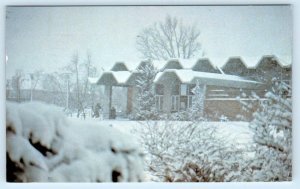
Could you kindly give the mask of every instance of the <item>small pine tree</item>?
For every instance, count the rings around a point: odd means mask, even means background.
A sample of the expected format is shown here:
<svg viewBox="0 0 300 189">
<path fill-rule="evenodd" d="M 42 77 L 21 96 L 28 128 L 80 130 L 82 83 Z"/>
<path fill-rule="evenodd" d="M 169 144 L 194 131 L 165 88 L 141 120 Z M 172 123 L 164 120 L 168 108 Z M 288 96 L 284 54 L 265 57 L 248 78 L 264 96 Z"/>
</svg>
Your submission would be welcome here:
<svg viewBox="0 0 300 189">
<path fill-rule="evenodd" d="M 204 104 L 206 89 L 206 85 L 201 85 L 199 81 L 199 80 L 196 81 L 196 85 L 192 90 L 192 92 L 194 95 L 192 102 L 192 106 L 190 109 L 190 115 L 192 120 L 197 120 L 203 118 L 204 110 Z"/>
<path fill-rule="evenodd" d="M 153 82 L 157 73 L 157 71 L 151 62 L 146 62 L 138 69 L 139 75 L 139 76 L 136 81 L 138 90 L 137 101 L 138 104 L 137 109 L 135 115 L 135 119 L 142 120 L 148 120 L 157 119 L 158 115 L 155 105 L 155 87 L 154 82 Z"/>
<path fill-rule="evenodd" d="M 254 115 L 254 119 L 250 124 L 251 129 L 254 131 L 254 141 L 256 144 L 255 149 L 256 155 L 252 167 L 255 167 L 253 178 L 256 181 L 284 181 L 291 180 L 292 176 L 292 102 L 290 97 L 291 93 L 291 87 L 283 82 L 277 82 L 271 91 L 265 94 L 267 100 L 263 101 Z"/>
</svg>

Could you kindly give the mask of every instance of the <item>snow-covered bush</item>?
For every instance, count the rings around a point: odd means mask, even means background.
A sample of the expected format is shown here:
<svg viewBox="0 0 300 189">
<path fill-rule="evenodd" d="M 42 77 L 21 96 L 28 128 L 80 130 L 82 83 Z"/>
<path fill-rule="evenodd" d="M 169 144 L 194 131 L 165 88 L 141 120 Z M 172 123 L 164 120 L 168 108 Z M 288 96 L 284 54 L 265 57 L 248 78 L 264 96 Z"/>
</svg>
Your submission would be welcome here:
<svg viewBox="0 0 300 189">
<path fill-rule="evenodd" d="M 143 155 L 140 151 L 137 143 L 130 137 L 108 126 L 99 126 L 96 122 L 91 122 L 67 119 L 61 111 L 57 107 L 37 102 L 18 104 L 7 102 L 6 126 L 7 166 L 7 181 L 14 182 L 104 182 L 143 181 Z"/>
<path fill-rule="evenodd" d="M 155 86 L 154 82 L 153 82 L 157 73 L 157 71 L 151 62 L 144 62 L 144 64 L 138 69 L 139 75 L 136 81 L 138 90 L 137 101 L 137 110 L 135 110 L 134 119 L 141 120 L 150 120 L 157 119 L 158 117 L 158 113 L 155 106 Z"/>
<path fill-rule="evenodd" d="M 291 88 L 290 86 L 282 82 L 276 82 L 272 90 L 265 95 L 266 99 L 260 103 L 260 105 L 254 115 L 254 119 L 250 125 L 254 133 L 255 151 L 256 152 L 254 161 L 252 162 L 253 172 L 253 181 L 287 181 L 292 179 L 292 111 Z"/>
<path fill-rule="evenodd" d="M 182 182 L 210 182 L 233 181 L 239 181 L 241 172 L 246 172 L 245 157 L 245 149 L 240 149 L 227 143 L 225 139 L 216 138 L 216 128 L 203 122 L 193 123 L 194 122 L 170 121 L 148 121 L 138 129 L 141 134 L 141 141 L 145 149 L 146 156 L 145 160 L 148 169 L 146 171 L 153 176 L 153 181 Z"/>
<path fill-rule="evenodd" d="M 242 90 L 240 96 L 238 96 L 237 95 L 236 100 L 238 100 L 241 106 L 241 110 L 244 111 L 242 112 L 248 114 L 250 118 L 245 118 L 244 116 L 238 115 L 241 120 L 245 119 L 249 121 L 252 121 L 253 119 L 253 112 L 256 112 L 259 106 L 260 102 L 261 102 L 265 99 L 264 98 L 260 98 L 256 93 L 252 91 L 250 94 L 247 94 L 244 92 Z"/>
<path fill-rule="evenodd" d="M 167 114 L 162 114 L 164 115 L 160 117 L 162 117 L 161 119 L 165 120 L 168 119 L 166 120 L 179 121 L 191 121 L 191 117 L 190 112 L 191 111 L 181 110 L 177 112 L 173 112 L 169 114 L 165 113 Z"/>
</svg>

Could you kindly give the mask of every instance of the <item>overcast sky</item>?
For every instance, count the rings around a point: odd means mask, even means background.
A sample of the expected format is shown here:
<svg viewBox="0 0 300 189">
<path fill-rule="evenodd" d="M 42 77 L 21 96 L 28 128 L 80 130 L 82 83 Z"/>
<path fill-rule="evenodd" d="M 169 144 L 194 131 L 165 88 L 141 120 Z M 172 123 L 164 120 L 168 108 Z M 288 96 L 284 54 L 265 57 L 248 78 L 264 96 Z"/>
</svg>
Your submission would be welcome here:
<svg viewBox="0 0 300 189">
<path fill-rule="evenodd" d="M 229 56 L 239 56 L 256 59 L 266 54 L 275 54 L 286 62 L 291 61 L 292 43 L 292 14 L 289 6 L 205 6 L 141 7 L 126 7 L 8 7 L 6 25 L 6 52 L 8 59 L 6 67 L 7 77 L 13 76 L 16 69 L 22 69 L 26 72 L 31 72 L 35 70 L 55 71 L 69 63 L 74 52 L 78 51 L 81 61 L 85 58 L 87 51 L 91 52 L 93 62 L 100 70 L 101 66 L 106 70 L 110 69 L 115 61 L 139 61 L 141 56 L 136 49 L 136 37 L 142 29 L 151 25 L 155 22 L 163 21 L 167 15 L 175 16 L 188 24 L 196 24 L 201 32 L 200 40 L 207 57 L 215 59 L 215 65 L 222 65 Z M 245 63 L 251 65 L 257 62 L 253 61 Z"/>
</svg>

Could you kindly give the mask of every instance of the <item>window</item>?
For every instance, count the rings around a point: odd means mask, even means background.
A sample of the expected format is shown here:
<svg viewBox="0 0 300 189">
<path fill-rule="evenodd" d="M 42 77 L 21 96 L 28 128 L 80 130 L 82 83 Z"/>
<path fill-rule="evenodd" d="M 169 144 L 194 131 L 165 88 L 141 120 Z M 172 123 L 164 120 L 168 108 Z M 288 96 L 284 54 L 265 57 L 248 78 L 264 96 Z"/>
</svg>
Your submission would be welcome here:
<svg viewBox="0 0 300 189">
<path fill-rule="evenodd" d="M 158 111 L 162 111 L 163 107 L 163 95 L 156 95 L 155 98 L 155 102 L 156 108 Z"/>
<path fill-rule="evenodd" d="M 193 95 L 192 91 L 193 89 L 196 85 L 194 84 L 189 85 L 185 84 L 181 84 L 180 87 L 180 95 L 182 96 Z"/>
<path fill-rule="evenodd" d="M 187 96 L 181 96 L 180 99 L 180 110 L 186 110 L 187 108 Z"/>
<path fill-rule="evenodd" d="M 172 105 L 171 110 L 174 111 L 178 111 L 179 107 L 179 95 L 172 95 Z"/>
<path fill-rule="evenodd" d="M 187 84 L 181 84 L 180 89 L 180 95 L 182 96 L 186 96 L 187 94 L 188 88 Z"/>
</svg>

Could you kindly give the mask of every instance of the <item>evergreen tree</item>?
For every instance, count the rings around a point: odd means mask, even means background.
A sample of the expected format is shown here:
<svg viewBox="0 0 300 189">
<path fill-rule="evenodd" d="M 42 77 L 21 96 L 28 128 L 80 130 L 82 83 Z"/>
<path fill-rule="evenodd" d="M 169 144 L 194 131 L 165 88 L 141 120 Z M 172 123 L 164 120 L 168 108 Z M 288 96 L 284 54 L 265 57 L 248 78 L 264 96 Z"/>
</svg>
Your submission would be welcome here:
<svg viewBox="0 0 300 189">
<path fill-rule="evenodd" d="M 196 86 L 192 89 L 192 93 L 194 94 L 192 102 L 192 106 L 190 109 L 191 113 L 190 114 L 192 120 L 198 120 L 202 118 L 203 118 L 204 104 L 206 89 L 206 85 L 201 85 L 198 79 L 196 82 Z"/>
<path fill-rule="evenodd" d="M 267 100 L 263 101 L 254 115 L 254 119 L 250 124 L 251 129 L 254 131 L 255 153 L 256 151 L 255 160 L 252 166 L 254 168 L 253 177 L 254 181 L 284 181 L 291 180 L 292 176 L 292 101 L 290 97 L 291 93 L 291 87 L 283 82 L 276 83 L 271 92 L 269 92 L 265 95 Z"/>
<path fill-rule="evenodd" d="M 137 101 L 138 104 L 137 109 L 135 115 L 135 119 L 142 120 L 146 120 L 157 119 L 158 115 L 155 105 L 155 87 L 154 82 L 153 82 L 157 73 L 157 71 L 151 62 L 146 62 L 138 69 L 139 75 L 136 81 L 138 90 Z"/>
</svg>

